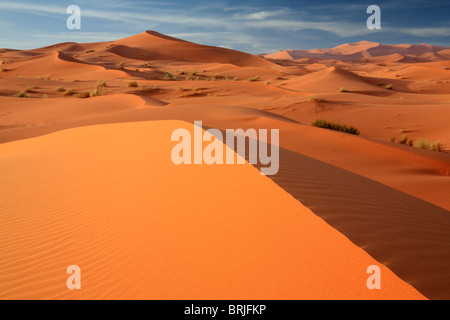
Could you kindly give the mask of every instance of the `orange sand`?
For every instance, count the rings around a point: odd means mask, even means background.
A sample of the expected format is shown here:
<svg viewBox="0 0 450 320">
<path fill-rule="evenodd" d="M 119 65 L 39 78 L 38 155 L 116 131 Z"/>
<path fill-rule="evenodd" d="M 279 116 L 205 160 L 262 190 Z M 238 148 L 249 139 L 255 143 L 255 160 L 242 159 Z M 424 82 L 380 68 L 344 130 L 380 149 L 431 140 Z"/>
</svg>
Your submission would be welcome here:
<svg viewBox="0 0 450 320">
<path fill-rule="evenodd" d="M 450 197 L 450 132 L 448 128 L 450 93 L 450 49 L 425 45 L 384 45 L 364 41 L 332 48 L 303 51 L 289 50 L 270 55 L 256 56 L 232 50 L 200 45 L 149 31 L 113 42 L 57 44 L 32 50 L 4 50 L 0 55 L 0 179 L 1 196 L 0 298 L 275 298 L 418 298 L 424 296 L 434 299 L 450 299 Z M 279 129 L 282 154 L 279 176 L 262 178 L 252 166 L 172 167 L 168 158 L 154 158 L 155 153 L 170 155 L 170 139 L 161 137 L 176 126 L 186 126 L 197 119 L 205 126 L 223 130 L 231 128 Z M 383 291 L 370 293 L 365 286 L 367 264 L 374 263 L 370 255 L 383 267 Z M 78 262 L 83 269 L 83 291 L 67 293 L 65 267 Z M 361 132 L 360 137 L 310 126 L 313 121 L 320 118 L 356 126 Z M 443 152 L 435 152 L 397 144 L 404 134 L 409 139 L 441 140 Z M 89 97 L 82 99 L 66 93 L 71 90 Z M 13 97 L 22 90 L 32 98 Z M 139 87 L 129 87 L 129 81 L 136 81 Z M 222 241 L 231 237 L 236 241 Z"/>
<path fill-rule="evenodd" d="M 186 128 L 192 131 L 192 124 L 178 121 L 155 121 L 84 127 L 67 130 L 36 138 L 0 145 L 1 191 L 1 227 L 0 298 L 26 298 L 183 299 L 299 299 L 303 298 L 370 299 L 423 299 L 422 295 L 339 233 L 250 165 L 176 166 L 170 160 L 171 143 L 166 143 L 175 128 Z M 65 269 L 72 264 L 80 266 L 82 273 L 82 290 L 74 291 L 67 290 Z M 374 264 L 381 266 L 382 290 L 370 290 L 366 288 L 367 267 Z"/>
</svg>

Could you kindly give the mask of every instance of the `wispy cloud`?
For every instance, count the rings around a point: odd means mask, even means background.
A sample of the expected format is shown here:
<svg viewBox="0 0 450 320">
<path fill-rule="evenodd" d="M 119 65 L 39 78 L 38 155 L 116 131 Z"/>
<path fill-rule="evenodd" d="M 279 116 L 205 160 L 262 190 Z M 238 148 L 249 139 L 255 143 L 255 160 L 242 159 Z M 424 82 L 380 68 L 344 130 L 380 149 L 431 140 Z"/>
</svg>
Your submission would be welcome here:
<svg viewBox="0 0 450 320">
<path fill-rule="evenodd" d="M 400 33 L 412 35 L 416 36 L 429 37 L 439 36 L 448 37 L 450 36 L 450 27 L 437 27 L 421 28 L 417 28 L 412 27 L 408 28 L 395 28 L 396 31 Z"/>
<path fill-rule="evenodd" d="M 8 20 L 8 13 L 53 17 L 45 20 L 47 27 L 33 28 L 25 34 L 31 38 L 50 39 L 57 41 L 91 41 L 112 40 L 116 37 L 134 34 L 147 29 L 153 29 L 192 41 L 253 51 L 281 44 L 284 48 L 288 48 L 293 39 L 314 39 L 314 43 L 329 41 L 336 42 L 343 41 L 348 42 L 355 38 L 359 40 L 372 37 L 374 41 L 382 42 L 379 38 L 405 37 L 415 38 L 424 37 L 436 41 L 436 37 L 447 38 L 450 33 L 448 25 L 437 27 L 418 27 L 402 24 L 398 21 L 388 23 L 382 18 L 383 24 L 381 30 L 373 31 L 367 29 L 365 24 L 366 14 L 364 4 L 343 4 L 339 2 L 299 4 L 295 7 L 281 6 L 264 1 L 259 5 L 229 5 L 225 2 L 198 1 L 196 6 L 177 0 L 168 1 L 106 0 L 93 1 L 89 0 L 78 0 L 82 15 L 82 31 L 66 31 L 64 20 L 68 17 L 65 6 L 60 3 L 53 5 L 45 0 L 41 3 L 4 0 L 0 4 L 0 35 L 16 44 L 14 33 L 24 32 L 27 23 L 32 17 L 24 15 L 24 21 Z M 382 8 L 391 10 L 404 6 L 405 2 L 384 4 Z M 410 1 L 413 7 L 428 6 L 427 1 L 419 0 Z M 13 27 L 14 23 L 20 23 L 18 30 Z M 55 26 L 62 29 L 55 33 Z M 1 33 L 8 29 L 12 30 L 6 34 Z M 85 32 L 88 30 L 96 30 L 96 32 Z M 30 38 L 30 43 L 36 41 Z"/>
</svg>

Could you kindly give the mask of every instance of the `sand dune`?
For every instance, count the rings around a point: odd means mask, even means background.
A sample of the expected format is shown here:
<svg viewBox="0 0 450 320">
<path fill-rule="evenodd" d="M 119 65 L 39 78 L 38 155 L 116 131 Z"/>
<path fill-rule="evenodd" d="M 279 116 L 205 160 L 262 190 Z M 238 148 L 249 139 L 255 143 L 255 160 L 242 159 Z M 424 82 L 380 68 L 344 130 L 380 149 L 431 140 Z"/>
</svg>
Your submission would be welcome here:
<svg viewBox="0 0 450 320">
<path fill-rule="evenodd" d="M 170 160 L 170 148 L 167 138 L 175 128 L 193 129 L 191 124 L 173 121 L 118 124 L 72 129 L 33 139 L 0 145 L 2 180 L 1 204 L 2 208 L 0 276 L 0 298 L 81 298 L 232 299 L 363 298 L 378 299 L 394 298 L 422 299 L 422 295 L 337 232 L 251 166 L 174 166 Z M 82 272 L 82 291 L 67 291 L 65 269 L 72 264 L 80 265 Z M 382 268 L 383 289 L 369 291 L 366 286 L 366 268 L 374 263 Z M 240 181 L 239 192 L 236 192 L 236 181 Z"/>
<path fill-rule="evenodd" d="M 59 51 L 51 51 L 41 55 L 28 57 L 14 64 L 14 68 L 4 74 L 7 77 L 17 77 L 17 75 L 31 77 L 43 77 L 50 74 L 54 78 L 64 78 L 68 80 L 78 79 L 82 78 L 86 80 L 105 79 L 112 79 L 121 78 L 127 75 L 119 71 L 105 70 L 105 68 L 100 66 L 88 64 L 64 53 Z"/>
<path fill-rule="evenodd" d="M 449 298 L 449 240 L 450 132 L 448 128 L 450 93 L 450 49 L 426 45 L 386 45 L 364 41 L 328 49 L 281 51 L 275 54 L 258 56 L 232 50 L 201 45 L 150 31 L 111 42 L 85 43 L 63 43 L 32 50 L 0 50 L 0 219 L 0 298 L 49 298 L 264 299 L 335 298 L 384 299 Z M 190 127 L 193 121 L 202 120 L 205 128 L 280 129 L 280 173 L 269 180 L 251 166 L 173 166 L 170 161 L 170 132 L 177 127 Z M 357 127 L 362 133 L 358 136 L 312 127 L 312 122 L 320 118 Z M 66 290 L 66 266 L 79 263 L 83 271 L 83 290 L 76 292 Z M 365 270 L 370 263 L 382 266 L 383 288 L 379 291 L 367 291 Z M 398 143 L 405 136 L 408 141 L 441 142 L 441 153 Z"/>
<path fill-rule="evenodd" d="M 200 45 L 175 38 L 166 36 L 154 31 L 146 31 L 146 32 L 114 42 L 114 46 L 107 50 L 124 57 L 141 60 L 174 60 L 206 63 L 209 62 L 234 64 L 240 66 L 244 66 L 263 67 L 270 68 L 273 64 L 256 56 L 241 52 L 229 49 Z"/>
<path fill-rule="evenodd" d="M 379 43 L 366 41 L 361 41 L 353 44 L 346 43 L 333 48 L 327 49 L 299 50 L 285 50 L 275 53 L 262 55 L 266 58 L 271 59 L 279 59 L 294 60 L 306 58 L 334 59 L 343 61 L 352 60 L 359 60 L 367 62 L 374 62 L 381 61 L 381 58 L 387 58 L 387 61 L 420 62 L 447 60 L 448 56 L 447 52 L 448 48 L 437 46 L 433 46 L 425 44 L 413 45 L 408 44 L 390 45 L 384 45 Z"/>
<path fill-rule="evenodd" d="M 297 77 L 286 82 L 286 87 L 289 88 L 300 91 L 313 92 L 336 92 L 340 87 L 344 87 L 348 90 L 353 91 L 365 91 L 384 92 L 384 90 L 370 83 L 363 78 L 349 71 L 334 67 L 332 67 L 325 70 L 319 71 L 308 75 Z"/>
</svg>

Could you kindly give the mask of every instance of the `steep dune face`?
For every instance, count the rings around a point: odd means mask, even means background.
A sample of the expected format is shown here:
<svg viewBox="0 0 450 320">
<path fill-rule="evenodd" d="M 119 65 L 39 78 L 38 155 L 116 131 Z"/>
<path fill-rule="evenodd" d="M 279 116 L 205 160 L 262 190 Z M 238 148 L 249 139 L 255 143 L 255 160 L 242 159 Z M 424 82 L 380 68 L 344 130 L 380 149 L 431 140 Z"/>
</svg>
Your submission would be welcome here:
<svg viewBox="0 0 450 320">
<path fill-rule="evenodd" d="M 207 63 L 228 63 L 246 67 L 264 67 L 268 68 L 273 67 L 273 64 L 256 56 L 241 52 L 224 48 L 201 45 L 171 37 L 169 37 L 153 31 L 146 31 L 146 32 L 114 42 L 116 45 L 107 51 L 132 59 L 147 60 L 172 60 Z"/>
</svg>

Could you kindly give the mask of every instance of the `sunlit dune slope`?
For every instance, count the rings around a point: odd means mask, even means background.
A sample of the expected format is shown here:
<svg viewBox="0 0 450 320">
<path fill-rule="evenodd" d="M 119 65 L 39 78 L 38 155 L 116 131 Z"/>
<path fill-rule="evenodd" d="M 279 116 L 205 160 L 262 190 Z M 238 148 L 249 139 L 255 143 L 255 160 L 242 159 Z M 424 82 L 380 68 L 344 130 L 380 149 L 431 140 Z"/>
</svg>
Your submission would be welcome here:
<svg viewBox="0 0 450 320">
<path fill-rule="evenodd" d="M 160 121 L 104 125 L 75 128 L 35 138 L 0 145 L 0 213 L 2 221 L 0 228 L 0 297 L 4 299 L 21 298 L 43 298 L 210 299 L 272 299 L 335 298 L 376 299 L 396 298 L 422 299 L 422 295 L 339 233 L 250 165 L 194 165 L 175 166 L 171 161 L 171 132 L 178 127 L 192 131 L 192 125 L 181 121 Z M 81 290 L 70 291 L 66 287 L 66 267 L 77 264 L 81 269 Z M 371 265 L 381 266 L 382 290 L 368 290 L 366 268 Z"/>
</svg>

